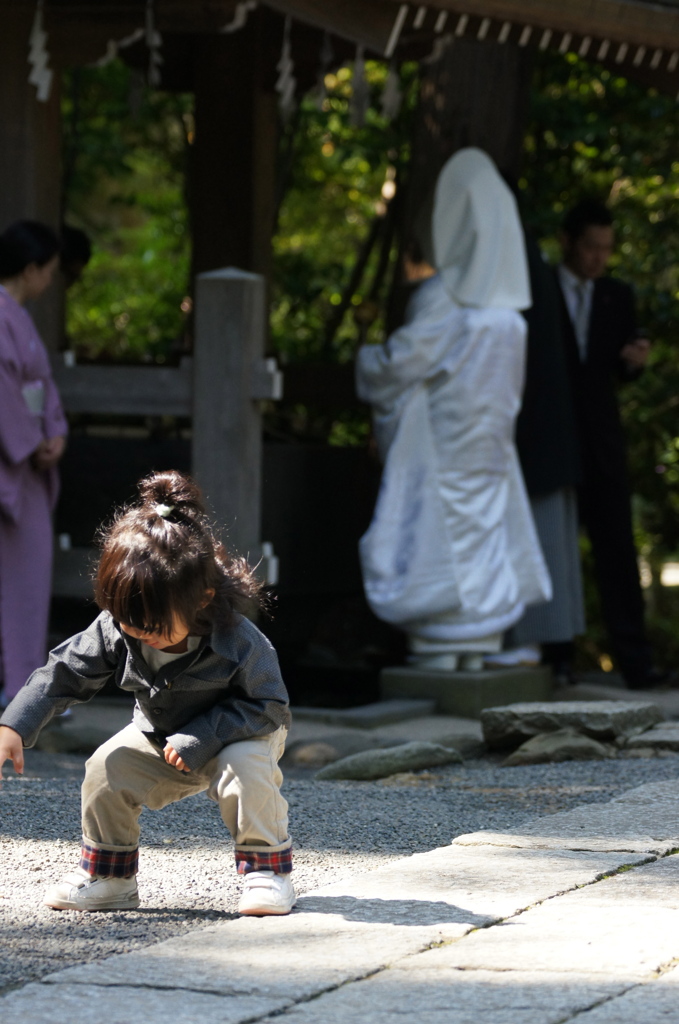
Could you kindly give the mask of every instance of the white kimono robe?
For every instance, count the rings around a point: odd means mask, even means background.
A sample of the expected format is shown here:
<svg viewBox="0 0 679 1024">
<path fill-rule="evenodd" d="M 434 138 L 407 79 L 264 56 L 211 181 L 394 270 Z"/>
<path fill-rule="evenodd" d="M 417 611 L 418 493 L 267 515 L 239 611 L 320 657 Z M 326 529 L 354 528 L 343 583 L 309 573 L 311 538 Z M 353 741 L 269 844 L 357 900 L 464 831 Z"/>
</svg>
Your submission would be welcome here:
<svg viewBox="0 0 679 1024">
<path fill-rule="evenodd" d="M 469 642 L 503 631 L 522 618 L 526 605 L 550 599 L 551 585 L 534 527 L 513 441 L 522 390 L 526 325 L 522 317 L 512 309 L 462 307 L 453 302 L 438 275 L 422 284 L 411 300 L 407 323 L 393 334 L 385 345 L 361 347 L 357 359 L 357 394 L 373 406 L 375 434 L 386 467 L 372 524 L 359 545 L 366 596 L 376 615 L 419 638 L 469 648 Z"/>
</svg>

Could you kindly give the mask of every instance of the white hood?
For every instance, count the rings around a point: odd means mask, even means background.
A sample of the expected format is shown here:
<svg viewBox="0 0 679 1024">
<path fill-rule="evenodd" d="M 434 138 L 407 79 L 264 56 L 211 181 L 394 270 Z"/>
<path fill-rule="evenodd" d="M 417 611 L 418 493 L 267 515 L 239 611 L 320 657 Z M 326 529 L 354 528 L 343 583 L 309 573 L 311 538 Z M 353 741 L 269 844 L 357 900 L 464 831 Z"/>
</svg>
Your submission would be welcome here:
<svg viewBox="0 0 679 1024">
<path fill-rule="evenodd" d="M 487 154 L 476 148 L 468 148 L 460 151 L 450 158 L 440 173 L 435 190 L 432 221 L 433 262 L 450 297 L 459 305 L 480 308 L 499 308 L 523 310 L 531 306 L 531 296 L 523 233 L 514 197 Z"/>
</svg>

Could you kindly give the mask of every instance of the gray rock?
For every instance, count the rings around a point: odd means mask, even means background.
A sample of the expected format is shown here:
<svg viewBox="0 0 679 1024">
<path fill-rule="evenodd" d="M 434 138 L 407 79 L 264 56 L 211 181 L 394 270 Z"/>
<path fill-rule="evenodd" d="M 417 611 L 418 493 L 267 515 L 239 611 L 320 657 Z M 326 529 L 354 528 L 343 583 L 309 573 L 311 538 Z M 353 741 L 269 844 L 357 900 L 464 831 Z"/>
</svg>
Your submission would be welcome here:
<svg viewBox="0 0 679 1024">
<path fill-rule="evenodd" d="M 343 758 L 324 768 L 315 775 L 318 780 L 368 780 L 382 778 L 399 772 L 417 770 L 452 763 L 461 763 L 463 759 L 458 751 L 435 744 L 424 742 L 412 742 L 385 749 L 368 751 Z"/>
<path fill-rule="evenodd" d="M 600 741 L 612 741 L 621 736 L 630 737 L 647 730 L 664 719 L 662 711 L 652 701 L 612 701 L 573 701 L 542 703 L 522 703 L 484 709 L 481 713 L 481 720 L 485 741 L 491 749 L 510 749 L 541 733 L 552 732 L 569 727 Z"/>
<path fill-rule="evenodd" d="M 667 722 L 659 725 L 637 736 L 630 738 L 626 744 L 626 749 L 638 749 L 642 748 L 649 749 L 654 752 L 660 749 L 664 750 L 679 751 L 679 722 Z"/>
<path fill-rule="evenodd" d="M 577 760 L 597 760 L 616 756 L 616 748 L 603 744 L 588 736 L 584 735 L 569 727 L 552 732 L 539 734 L 526 741 L 503 762 L 505 767 Z"/>
</svg>

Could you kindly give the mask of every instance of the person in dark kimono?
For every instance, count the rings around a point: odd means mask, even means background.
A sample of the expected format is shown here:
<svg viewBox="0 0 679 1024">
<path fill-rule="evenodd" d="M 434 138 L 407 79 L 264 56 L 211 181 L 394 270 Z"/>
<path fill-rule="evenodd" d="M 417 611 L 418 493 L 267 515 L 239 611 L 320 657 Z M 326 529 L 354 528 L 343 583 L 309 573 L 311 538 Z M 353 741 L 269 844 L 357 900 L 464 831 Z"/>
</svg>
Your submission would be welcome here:
<svg viewBox="0 0 679 1024">
<path fill-rule="evenodd" d="M 638 334 L 634 298 L 630 286 L 605 274 L 614 246 L 614 227 L 610 211 L 599 201 L 585 199 L 566 214 L 562 230 L 563 263 L 556 269 L 562 300 L 562 314 L 568 369 L 573 394 L 581 453 L 582 481 L 578 496 L 580 517 L 590 539 L 603 616 L 610 638 L 616 664 L 630 688 L 648 688 L 663 680 L 667 675 L 654 668 L 644 622 L 644 603 L 640 583 L 633 531 L 625 443 L 616 394 L 617 382 L 635 380 L 644 369 L 650 347 L 649 341 Z"/>
<path fill-rule="evenodd" d="M 20 689 L 34 670 L 44 663 L 51 583 L 52 547 L 51 515 L 58 495 L 57 465 L 64 451 L 67 422 L 51 373 L 48 354 L 23 303 L 38 298 L 49 286 L 58 266 L 59 244 L 56 234 L 47 226 L 31 221 L 18 221 L 0 234 L 0 663 L 2 684 L 0 702 L 5 705 Z"/>
</svg>

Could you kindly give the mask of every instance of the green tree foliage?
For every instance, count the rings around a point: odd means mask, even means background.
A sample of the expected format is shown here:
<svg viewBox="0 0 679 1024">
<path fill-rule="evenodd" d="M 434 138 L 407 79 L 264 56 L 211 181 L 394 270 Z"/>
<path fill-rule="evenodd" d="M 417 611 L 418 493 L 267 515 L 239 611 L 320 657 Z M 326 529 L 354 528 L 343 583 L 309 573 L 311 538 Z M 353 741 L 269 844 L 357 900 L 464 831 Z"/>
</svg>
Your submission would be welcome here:
<svg viewBox="0 0 679 1024">
<path fill-rule="evenodd" d="M 67 333 L 71 344 L 81 357 L 126 361 L 164 361 L 181 343 L 186 313 L 181 308 L 188 290 L 190 249 L 184 186 L 187 147 L 192 126 L 192 98 L 153 91 L 118 60 L 103 68 L 82 68 L 68 74 L 64 95 L 65 150 L 64 220 L 85 230 L 93 240 L 94 255 L 81 282 L 72 287 L 67 308 Z"/>
<path fill-rule="evenodd" d="M 274 243 L 275 268 L 274 297 L 271 324 L 274 343 L 279 353 L 292 360 L 327 360 L 344 362 L 352 357 L 356 344 L 357 327 L 349 311 L 342 318 L 331 344 L 327 345 L 327 323 L 340 303 L 361 249 L 376 218 L 384 217 L 394 184 L 408 161 L 411 117 L 416 97 L 416 66 L 406 65 L 400 74 L 403 99 L 399 115 L 390 123 L 381 115 L 381 104 L 388 70 L 379 62 L 366 62 L 366 79 L 369 91 L 369 103 L 362 126 L 352 124 L 353 74 L 346 66 L 325 77 L 326 94 L 319 103 L 318 95 L 310 95 L 302 101 L 285 143 L 292 155 Z M 381 230 L 350 305 L 357 308 L 373 288 L 386 232 Z M 384 298 L 389 275 L 383 278 L 375 298 Z M 380 319 L 373 330 L 379 333 Z"/>
</svg>

